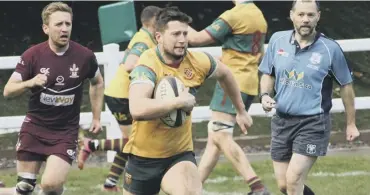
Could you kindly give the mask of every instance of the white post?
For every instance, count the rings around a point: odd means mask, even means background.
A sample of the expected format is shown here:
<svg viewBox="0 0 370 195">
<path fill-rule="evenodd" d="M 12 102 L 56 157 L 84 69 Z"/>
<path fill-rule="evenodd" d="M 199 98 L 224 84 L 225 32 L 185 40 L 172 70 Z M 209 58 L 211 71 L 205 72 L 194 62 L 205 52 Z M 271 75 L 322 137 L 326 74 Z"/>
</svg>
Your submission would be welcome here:
<svg viewBox="0 0 370 195">
<path fill-rule="evenodd" d="M 107 64 L 105 64 L 104 69 L 104 77 L 105 87 L 107 87 L 114 76 L 117 69 L 123 57 L 123 56 L 120 55 L 119 50 L 119 45 L 117 44 L 111 43 L 113 44 L 108 44 L 103 46 L 103 52 L 106 59 Z M 106 126 L 106 138 L 109 139 L 117 139 L 122 137 L 122 133 L 121 132 L 118 124 L 113 116 L 111 115 L 110 121 L 111 121 L 110 125 Z M 112 151 L 108 151 L 107 154 L 107 161 L 109 162 L 113 162 L 114 157 L 116 153 L 116 152 Z M 109 112 L 107 105 L 105 105 L 105 112 Z"/>
<path fill-rule="evenodd" d="M 119 51 L 119 45 L 114 43 L 112 43 L 103 46 L 103 53 L 105 58 L 104 62 L 105 61 L 109 64 L 105 64 L 104 69 L 104 74 L 105 86 L 107 87 L 110 81 L 113 77 L 120 63 L 123 58 L 123 56 L 120 56 Z"/>
</svg>

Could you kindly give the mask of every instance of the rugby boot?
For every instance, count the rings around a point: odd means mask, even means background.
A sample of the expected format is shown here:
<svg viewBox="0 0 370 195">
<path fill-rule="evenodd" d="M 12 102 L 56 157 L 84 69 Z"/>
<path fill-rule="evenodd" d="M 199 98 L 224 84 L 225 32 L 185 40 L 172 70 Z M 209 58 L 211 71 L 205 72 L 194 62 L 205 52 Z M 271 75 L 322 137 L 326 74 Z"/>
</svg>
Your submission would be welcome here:
<svg viewBox="0 0 370 195">
<path fill-rule="evenodd" d="M 248 195 L 271 195 L 271 194 L 268 190 L 267 188 L 263 188 L 263 190 L 259 191 L 253 191 L 248 193 Z"/>
</svg>

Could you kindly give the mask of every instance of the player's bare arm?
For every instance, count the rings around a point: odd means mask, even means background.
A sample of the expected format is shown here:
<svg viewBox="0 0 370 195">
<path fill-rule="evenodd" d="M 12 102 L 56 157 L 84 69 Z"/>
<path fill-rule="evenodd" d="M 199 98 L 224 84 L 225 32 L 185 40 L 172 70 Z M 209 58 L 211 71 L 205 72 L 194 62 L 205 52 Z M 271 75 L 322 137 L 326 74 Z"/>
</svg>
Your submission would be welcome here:
<svg viewBox="0 0 370 195">
<path fill-rule="evenodd" d="M 355 112 L 356 112 L 354 104 L 354 100 L 355 96 L 352 83 L 340 87 L 342 88 L 341 89 L 341 92 L 340 90 L 342 100 L 345 108 L 347 125 L 347 139 L 348 141 L 352 141 L 357 138 L 360 134 L 356 126 L 355 121 Z"/>
<path fill-rule="evenodd" d="M 199 32 L 195 30 L 191 27 L 189 25 L 188 30 L 188 40 L 190 45 L 195 46 L 202 46 L 211 44 L 215 42 L 214 38 L 205 30 L 199 31 Z"/>
<path fill-rule="evenodd" d="M 346 114 L 347 124 L 348 126 L 353 125 L 355 125 L 355 114 L 354 99 L 355 95 L 354 93 L 352 84 L 348 84 L 341 87 L 341 92 L 340 90 L 342 100 L 345 108 Z"/>
<path fill-rule="evenodd" d="M 275 102 L 270 96 L 273 92 L 273 90 L 275 82 L 275 77 L 271 75 L 265 74 L 264 73 L 261 77 L 260 86 L 261 96 L 260 94 L 260 99 L 262 106 L 265 111 L 271 111 L 271 109 L 275 107 Z"/>
<path fill-rule="evenodd" d="M 261 89 L 261 94 L 266 93 L 272 94 L 271 93 L 273 92 L 273 88 L 275 83 L 275 77 L 271 75 L 265 74 L 264 73 L 261 77 L 260 87 Z"/>
<path fill-rule="evenodd" d="M 240 94 L 240 90 L 238 85 L 232 73 L 226 65 L 221 62 L 217 60 L 217 67 L 214 72 L 212 76 L 212 77 L 216 78 L 226 93 L 230 98 L 232 102 L 235 107 L 237 115 L 236 120 L 241 129 L 243 133 L 247 134 L 247 128 L 249 128 L 253 123 L 252 119 L 248 113 L 246 112 L 244 103 Z"/>
<path fill-rule="evenodd" d="M 130 50 L 126 51 L 129 52 L 125 55 L 127 55 L 126 59 L 125 59 L 123 64 L 127 72 L 130 73 L 135 67 L 141 55 L 145 50 L 149 49 L 148 45 L 147 44 L 142 42 L 137 42 L 139 43 L 135 43 Z"/>
<path fill-rule="evenodd" d="M 4 88 L 4 90 L 3 94 L 5 98 L 10 98 L 18 96 L 25 92 L 28 89 L 37 86 L 43 86 L 46 84 L 47 80 L 47 76 L 43 74 L 39 74 L 37 75 L 33 78 L 29 80 L 25 81 L 23 81 L 19 78 L 20 74 L 16 72 L 10 77 L 10 78 Z"/>
<path fill-rule="evenodd" d="M 148 45 L 144 43 L 140 42 L 134 44 L 131 49 L 127 51 L 128 53 L 126 54 L 127 56 L 124 63 L 120 65 L 124 65 L 125 68 L 128 73 L 130 73 L 135 67 L 139 59 L 141 54 L 146 50 L 149 49 Z"/>
<path fill-rule="evenodd" d="M 129 94 L 130 110 L 132 116 L 134 120 L 150 120 L 158 118 L 167 114 L 172 111 L 176 109 L 181 109 L 188 110 L 195 106 L 195 97 L 186 91 L 186 90 L 179 94 L 179 96 L 171 100 L 165 100 L 167 101 L 156 99 L 151 99 L 154 89 L 154 85 L 147 83 L 137 83 L 130 86 Z"/>
<path fill-rule="evenodd" d="M 129 54 L 127 57 L 127 58 L 124 64 L 119 64 L 122 66 L 124 66 L 126 71 L 130 73 L 134 68 L 139 59 L 139 58 L 140 57 L 135 54 Z"/>
<path fill-rule="evenodd" d="M 93 124 L 90 130 L 94 133 L 96 133 L 100 131 L 100 117 L 103 103 L 104 93 L 104 81 L 102 76 L 100 72 L 98 72 L 96 76 L 94 78 L 90 79 L 90 88 L 89 93 L 92 111 L 93 117 Z"/>
</svg>

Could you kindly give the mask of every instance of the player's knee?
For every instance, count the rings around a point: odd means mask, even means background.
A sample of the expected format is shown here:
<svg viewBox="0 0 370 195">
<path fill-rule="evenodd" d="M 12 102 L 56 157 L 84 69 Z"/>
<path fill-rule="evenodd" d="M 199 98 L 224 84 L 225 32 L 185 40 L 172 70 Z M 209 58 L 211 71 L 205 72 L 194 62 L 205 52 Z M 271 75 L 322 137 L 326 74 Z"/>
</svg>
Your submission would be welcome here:
<svg viewBox="0 0 370 195">
<path fill-rule="evenodd" d="M 179 175 L 173 177 L 175 178 L 179 181 L 172 186 L 170 194 L 175 195 L 200 195 L 202 192 L 202 184 L 199 173 L 195 164 L 188 162 L 181 162 L 183 167 L 182 168 L 184 172 L 186 169 L 186 174 L 179 170 L 178 173 Z"/>
<path fill-rule="evenodd" d="M 36 174 L 26 173 L 21 173 L 23 174 L 19 174 L 17 181 L 16 188 L 17 193 L 21 195 L 31 195 L 35 188 L 36 184 Z"/>
<path fill-rule="evenodd" d="M 288 170 L 286 176 L 286 188 L 289 188 L 294 187 L 300 183 L 300 182 L 303 178 L 302 179 L 303 174 L 291 171 L 292 170 Z"/>
</svg>

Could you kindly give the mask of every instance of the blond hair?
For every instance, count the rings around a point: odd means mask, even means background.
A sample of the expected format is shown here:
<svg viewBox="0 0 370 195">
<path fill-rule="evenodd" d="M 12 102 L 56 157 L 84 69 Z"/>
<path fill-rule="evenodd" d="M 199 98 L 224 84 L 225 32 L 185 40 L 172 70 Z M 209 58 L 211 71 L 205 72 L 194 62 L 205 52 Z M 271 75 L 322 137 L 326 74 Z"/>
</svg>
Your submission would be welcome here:
<svg viewBox="0 0 370 195">
<path fill-rule="evenodd" d="M 49 19 L 50 15 L 54 13 L 59 11 L 63 12 L 67 12 L 70 13 L 72 18 L 73 18 L 73 15 L 72 8 L 66 4 L 62 2 L 53 2 L 44 7 L 44 8 L 41 15 L 42 17 L 43 24 L 49 25 Z"/>
</svg>

